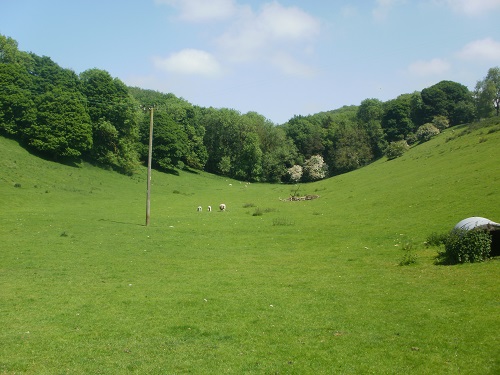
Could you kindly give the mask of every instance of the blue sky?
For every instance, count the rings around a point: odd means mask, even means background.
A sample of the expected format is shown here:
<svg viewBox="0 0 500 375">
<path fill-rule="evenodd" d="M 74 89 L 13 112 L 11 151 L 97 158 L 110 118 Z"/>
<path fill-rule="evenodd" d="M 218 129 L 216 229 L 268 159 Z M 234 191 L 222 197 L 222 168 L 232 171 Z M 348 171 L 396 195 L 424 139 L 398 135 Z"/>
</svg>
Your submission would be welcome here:
<svg viewBox="0 0 500 375">
<path fill-rule="evenodd" d="M 86 0 L 0 0 L 0 33 L 16 40 L 21 50 L 51 57 L 59 65 L 79 73 L 91 68 L 104 69 L 128 85 L 172 93 L 196 105 L 233 108 L 241 112 L 256 111 L 278 125 L 297 115 L 306 115 L 339 108 L 345 105 L 359 105 L 365 98 L 377 98 L 383 101 L 430 86 L 442 80 L 456 81 L 473 89 L 476 82 L 484 77 L 490 67 L 500 66 L 500 0 L 374 0 L 360 1 L 310 0 Z"/>
</svg>

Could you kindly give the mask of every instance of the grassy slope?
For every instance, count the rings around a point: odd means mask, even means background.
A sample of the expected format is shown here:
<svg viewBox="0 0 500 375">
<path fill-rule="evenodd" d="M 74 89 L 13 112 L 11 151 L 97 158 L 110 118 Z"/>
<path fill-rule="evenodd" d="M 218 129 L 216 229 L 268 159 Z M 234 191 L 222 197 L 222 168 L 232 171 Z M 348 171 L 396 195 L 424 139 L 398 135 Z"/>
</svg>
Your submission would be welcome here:
<svg viewBox="0 0 500 375">
<path fill-rule="evenodd" d="M 57 373 L 318 373 L 494 373 L 499 371 L 499 260 L 460 266 L 435 266 L 436 249 L 426 249 L 422 243 L 431 232 L 445 232 L 466 216 L 483 216 L 500 222 L 499 125 L 493 125 L 467 133 L 467 129 L 453 129 L 391 161 L 382 160 L 355 172 L 300 187 L 302 194 L 320 194 L 320 199 L 304 202 L 281 202 L 293 187 L 285 185 L 249 185 L 202 173 L 174 176 L 153 172 L 151 227 L 145 227 L 145 172 L 132 178 L 88 166 L 69 167 L 35 158 L 9 140 L 0 137 L 0 373 L 52 374 Z M 418 257 L 417 264 L 406 267 L 397 266 L 402 256 L 401 243 L 412 241 Z M 197 205 L 217 207 L 222 201 L 228 205 L 228 212 L 196 213 Z M 262 216 L 252 216 L 258 207 L 265 212 Z"/>
</svg>

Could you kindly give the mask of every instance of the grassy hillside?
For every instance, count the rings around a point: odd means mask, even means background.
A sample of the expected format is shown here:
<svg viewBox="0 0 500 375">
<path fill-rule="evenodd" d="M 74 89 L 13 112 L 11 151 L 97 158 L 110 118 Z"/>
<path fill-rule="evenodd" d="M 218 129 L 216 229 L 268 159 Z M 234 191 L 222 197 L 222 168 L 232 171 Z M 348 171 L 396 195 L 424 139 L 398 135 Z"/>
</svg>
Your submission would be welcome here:
<svg viewBox="0 0 500 375">
<path fill-rule="evenodd" d="M 152 171 L 151 226 L 145 227 L 146 172 L 128 177 L 87 165 L 67 166 L 36 158 L 10 140 L 0 137 L 0 374 L 95 374 L 128 373 L 147 374 L 334 373 L 354 374 L 365 373 L 493 374 L 500 372 L 498 259 L 478 264 L 435 266 L 436 249 L 424 247 L 425 238 L 433 232 L 446 232 L 464 217 L 483 216 L 500 223 L 500 123 L 495 119 L 480 126 L 455 128 L 391 161 L 381 160 L 358 171 L 299 187 L 299 194 L 320 194 L 318 200 L 282 202 L 296 187 L 287 185 L 246 184 L 203 173 L 197 174 L 182 172 L 177 177 Z M 410 266 L 399 266 L 405 248 L 412 247 L 418 261 Z M 206 212 L 208 204 L 215 208 L 221 203 L 227 204 L 227 212 Z M 195 211 L 200 204 L 204 212 Z"/>
</svg>

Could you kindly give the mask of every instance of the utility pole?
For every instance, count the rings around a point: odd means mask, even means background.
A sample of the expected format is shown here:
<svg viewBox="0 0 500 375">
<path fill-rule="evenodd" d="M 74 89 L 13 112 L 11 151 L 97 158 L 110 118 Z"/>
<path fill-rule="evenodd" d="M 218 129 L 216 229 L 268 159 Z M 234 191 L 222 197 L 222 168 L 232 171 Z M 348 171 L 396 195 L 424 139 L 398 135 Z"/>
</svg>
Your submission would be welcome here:
<svg viewBox="0 0 500 375">
<path fill-rule="evenodd" d="M 151 181 L 151 172 L 152 154 L 153 132 L 153 124 L 154 110 L 154 106 L 149 107 L 150 114 L 150 118 L 149 141 L 148 159 L 147 180 L 147 188 L 146 211 L 146 226 L 149 226 L 150 222 L 150 203 Z"/>
</svg>

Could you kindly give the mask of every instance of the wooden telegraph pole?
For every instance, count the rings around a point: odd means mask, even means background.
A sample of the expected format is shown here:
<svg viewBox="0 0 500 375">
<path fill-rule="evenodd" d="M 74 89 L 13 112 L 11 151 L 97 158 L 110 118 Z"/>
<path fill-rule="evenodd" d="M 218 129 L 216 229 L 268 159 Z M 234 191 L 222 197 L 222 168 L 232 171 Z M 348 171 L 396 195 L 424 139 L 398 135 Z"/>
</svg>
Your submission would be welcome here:
<svg viewBox="0 0 500 375">
<path fill-rule="evenodd" d="M 150 118 L 149 141 L 148 159 L 147 180 L 147 188 L 146 211 L 146 226 L 149 226 L 150 222 L 150 203 L 151 181 L 151 172 L 152 154 L 153 132 L 153 124 L 154 110 L 154 106 L 149 107 L 150 114 Z"/>
</svg>

